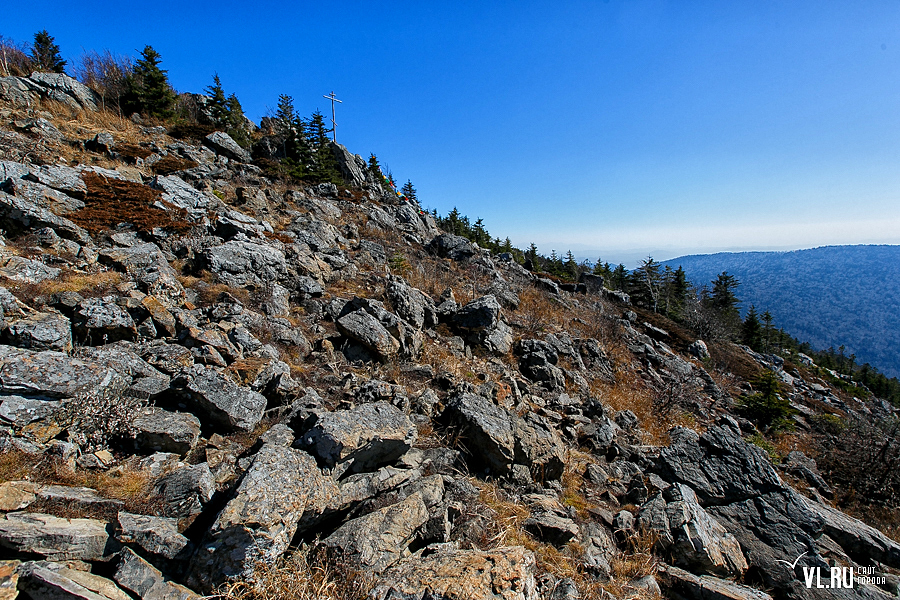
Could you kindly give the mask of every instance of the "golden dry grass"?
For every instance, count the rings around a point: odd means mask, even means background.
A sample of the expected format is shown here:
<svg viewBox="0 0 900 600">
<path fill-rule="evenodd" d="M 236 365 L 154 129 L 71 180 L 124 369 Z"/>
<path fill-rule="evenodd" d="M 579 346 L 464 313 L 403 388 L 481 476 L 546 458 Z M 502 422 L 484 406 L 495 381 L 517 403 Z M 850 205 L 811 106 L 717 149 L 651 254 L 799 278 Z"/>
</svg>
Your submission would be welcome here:
<svg viewBox="0 0 900 600">
<path fill-rule="evenodd" d="M 362 600 L 367 597 L 374 586 L 374 579 L 369 575 L 328 557 L 322 552 L 314 552 L 311 546 L 306 546 L 280 559 L 274 564 L 259 562 L 254 567 L 253 578 L 231 582 L 223 586 L 215 597 L 225 600 Z"/>
<path fill-rule="evenodd" d="M 68 270 L 62 273 L 58 278 L 37 283 L 28 283 L 9 280 L 3 284 L 22 302 L 29 304 L 38 296 L 64 292 L 76 292 L 86 297 L 95 297 L 102 296 L 112 291 L 116 286 L 124 281 L 124 276 L 120 273 L 113 271 L 100 271 L 92 273 L 79 272 Z"/>
</svg>

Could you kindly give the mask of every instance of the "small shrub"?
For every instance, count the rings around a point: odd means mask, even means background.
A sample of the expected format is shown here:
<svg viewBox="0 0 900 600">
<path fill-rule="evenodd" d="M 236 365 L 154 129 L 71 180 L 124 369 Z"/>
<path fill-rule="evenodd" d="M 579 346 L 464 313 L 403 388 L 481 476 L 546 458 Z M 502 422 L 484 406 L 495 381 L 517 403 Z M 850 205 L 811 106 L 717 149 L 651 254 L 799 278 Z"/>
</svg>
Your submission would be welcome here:
<svg viewBox="0 0 900 600">
<path fill-rule="evenodd" d="M 134 436 L 136 432 L 133 423 L 146 403 L 139 399 L 123 395 L 125 378 L 121 378 L 122 386 L 110 386 L 101 391 L 95 390 L 82 393 L 62 404 L 54 414 L 54 421 L 62 427 L 68 430 L 69 437 L 81 447 L 83 451 L 94 451 L 107 448 L 116 443 Z"/>
<path fill-rule="evenodd" d="M 792 424 L 788 418 L 796 412 L 791 408 L 789 400 L 779 395 L 780 387 L 776 374 L 772 371 L 767 370 L 754 380 L 754 385 L 760 392 L 742 398 L 738 404 L 739 410 L 760 426 L 774 430 L 784 430 L 792 428 Z"/>
<path fill-rule="evenodd" d="M 755 433 L 747 438 L 747 441 L 757 446 L 765 451 L 769 457 L 771 462 L 776 464 L 781 462 L 781 458 L 775 445 L 769 441 L 759 433 Z"/>
</svg>

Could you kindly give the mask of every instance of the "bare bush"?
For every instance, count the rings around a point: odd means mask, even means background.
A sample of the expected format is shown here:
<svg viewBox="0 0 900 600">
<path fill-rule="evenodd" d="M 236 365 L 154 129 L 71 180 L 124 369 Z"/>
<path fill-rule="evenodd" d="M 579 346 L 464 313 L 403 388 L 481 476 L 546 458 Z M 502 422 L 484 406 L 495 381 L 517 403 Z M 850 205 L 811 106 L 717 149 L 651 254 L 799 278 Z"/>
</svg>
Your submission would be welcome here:
<svg viewBox="0 0 900 600">
<path fill-rule="evenodd" d="M 77 61 L 72 70 L 79 81 L 93 90 L 100 96 L 103 107 L 121 114 L 121 100 L 126 92 L 126 80 L 133 70 L 133 60 L 130 56 L 117 55 L 108 50 L 101 52 L 93 51 L 85 52 Z"/>
<path fill-rule="evenodd" d="M 0 35 L 0 76 L 28 76 L 32 71 L 32 62 L 28 55 L 29 51 L 27 44 L 16 42 Z"/>
<path fill-rule="evenodd" d="M 71 440 L 78 444 L 83 451 L 94 451 L 106 448 L 117 441 L 134 437 L 136 431 L 133 424 L 147 402 L 123 394 L 128 378 L 120 378 L 120 385 L 111 385 L 101 390 L 93 390 L 79 394 L 63 403 L 54 414 L 54 419 L 58 425 L 67 429 Z"/>
</svg>

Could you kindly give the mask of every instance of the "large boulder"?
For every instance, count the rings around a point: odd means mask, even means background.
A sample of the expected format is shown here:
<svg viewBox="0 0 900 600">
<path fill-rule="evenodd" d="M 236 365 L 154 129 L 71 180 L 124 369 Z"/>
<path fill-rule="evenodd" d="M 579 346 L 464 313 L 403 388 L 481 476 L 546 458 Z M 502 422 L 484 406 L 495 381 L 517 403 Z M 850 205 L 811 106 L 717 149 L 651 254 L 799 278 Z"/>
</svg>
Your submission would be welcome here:
<svg viewBox="0 0 900 600">
<path fill-rule="evenodd" d="M 156 452 L 168 452 L 183 455 L 188 453 L 197 443 L 200 433 L 200 420 L 195 416 L 188 413 L 170 412 L 154 406 L 148 406 L 141 409 L 139 415 L 131 422 L 134 429 L 135 444 L 138 449 L 149 453 Z"/>
<path fill-rule="evenodd" d="M 158 246 L 152 243 L 147 243 L 125 248 L 114 248 L 100 252 L 100 260 L 126 272 L 133 280 L 137 282 L 144 293 L 154 296 L 162 302 L 169 308 L 182 304 L 185 296 L 184 290 L 176 275 Z"/>
<path fill-rule="evenodd" d="M 245 241 L 232 240 L 222 245 L 209 248 L 203 252 L 203 257 L 210 271 L 216 274 L 223 283 L 237 287 L 251 285 L 262 288 L 273 281 L 284 279 L 287 274 L 287 266 L 284 252 L 272 246 Z"/>
<path fill-rule="evenodd" d="M 449 545 L 435 552 L 428 553 L 420 550 L 384 572 L 371 596 L 372 600 L 391 600 L 395 599 L 414 600 L 442 599 L 491 600 L 538 600 L 539 596 L 535 580 L 535 558 L 531 551 L 519 546 L 497 548 L 489 551 L 471 550 L 460 550 Z"/>
<path fill-rule="evenodd" d="M 100 99 L 95 92 L 75 79 L 64 74 L 36 72 L 27 77 L 8 77 L 0 78 L 0 96 L 15 105 L 23 107 L 31 107 L 35 105 L 42 99 L 47 99 L 62 103 L 76 110 L 97 110 L 100 103 Z"/>
<path fill-rule="evenodd" d="M 369 471 L 394 461 L 409 450 L 417 437 L 417 428 L 404 413 L 389 403 L 376 402 L 362 405 L 351 410 L 330 412 L 320 416 L 314 426 L 303 435 L 303 440 L 309 450 L 327 465 L 342 472 L 357 472 Z"/>
<path fill-rule="evenodd" d="M 428 251 L 442 258 L 449 258 L 456 261 L 463 261 L 468 259 L 476 254 L 476 249 L 469 240 L 463 237 L 447 233 L 444 233 L 432 239 L 426 247 Z"/>
<path fill-rule="evenodd" d="M 169 211 L 167 203 L 187 212 L 187 216 L 196 222 L 206 216 L 212 200 L 206 194 L 195 189 L 174 174 L 168 176 L 157 176 L 150 183 L 150 188 L 162 191 L 161 200 L 158 207 Z"/>
<path fill-rule="evenodd" d="M 380 301 L 357 297 L 345 304 L 338 314 L 336 321 L 337 328 L 343 335 L 359 344 L 376 360 L 387 362 L 396 357 L 405 358 L 413 358 L 419 355 L 423 346 L 423 336 L 419 329 L 386 309 Z"/>
<path fill-rule="evenodd" d="M 87 231 L 66 218 L 58 216 L 49 210 L 22 198 L 0 191 L 0 223 L 10 232 L 22 232 L 45 227 L 52 229 L 60 237 L 77 242 L 83 245 L 93 245 L 93 241 Z"/>
<path fill-rule="evenodd" d="M 707 575 L 697 576 L 676 567 L 666 566 L 663 572 L 663 582 L 665 586 L 679 597 L 691 600 L 773 600 L 771 595 L 751 587 L 726 580 Z"/>
<path fill-rule="evenodd" d="M 220 131 L 215 131 L 206 136 L 203 141 L 203 144 L 217 153 L 231 159 L 246 163 L 250 163 L 252 159 L 249 152 L 236 143 L 227 133 Z"/>
<path fill-rule="evenodd" d="M 172 381 L 171 386 L 178 396 L 187 402 L 190 410 L 213 428 L 223 432 L 250 431 L 261 421 L 267 402 L 266 398 L 257 392 L 236 385 L 229 378 L 212 368 L 197 364 L 179 373 Z"/>
<path fill-rule="evenodd" d="M 420 329 L 424 327 L 434 327 L 437 323 L 436 310 L 433 301 L 418 289 L 413 287 L 400 277 L 393 277 L 386 286 L 385 293 L 398 316 Z"/>
<path fill-rule="evenodd" d="M 29 598 L 53 599 L 62 598 L 69 600 L 130 600 L 130 596 L 113 582 L 103 577 L 59 563 L 41 561 L 22 564 L 20 571 L 20 580 L 18 589 Z M 15 590 L 9 597 L 0 592 L 0 597 L 12 600 L 15 596 Z"/>
<path fill-rule="evenodd" d="M 558 479 L 562 475 L 566 458 L 566 448 L 556 431 L 540 416 L 530 413 L 524 418 L 497 405 L 482 396 L 466 393 L 451 397 L 441 418 L 449 424 L 458 427 L 465 444 L 471 465 L 476 469 L 486 470 L 495 475 L 508 475 L 516 464 L 526 466 L 535 477 L 548 480 Z"/>
<path fill-rule="evenodd" d="M 323 541 L 326 546 L 342 550 L 343 554 L 367 570 L 380 572 L 399 561 L 414 537 L 417 530 L 425 524 L 429 515 L 421 493 L 417 493 L 396 504 L 388 506 L 347 522 Z"/>
<path fill-rule="evenodd" d="M 137 327 L 130 313 L 118 304 L 114 296 L 108 296 L 101 298 L 89 298 L 80 302 L 72 317 L 72 326 L 75 334 L 81 343 L 88 345 L 99 345 L 124 340 L 135 340 L 138 336 Z"/>
<path fill-rule="evenodd" d="M 287 549 L 301 519 L 320 513 L 327 506 L 335 504 L 340 492 L 335 482 L 321 472 L 313 458 L 304 452 L 275 442 L 268 442 L 260 449 L 230 501 L 220 513 L 194 557 L 188 584 L 199 589 L 210 590 L 229 577 L 250 573 L 256 560 L 274 561 Z"/>
<path fill-rule="evenodd" d="M 129 513 L 124 511 L 120 511 L 117 516 L 117 538 L 121 543 L 135 546 L 147 553 L 169 559 L 174 559 L 183 553 L 188 546 L 189 541 L 185 536 L 178 532 L 178 519 Z"/>
<path fill-rule="evenodd" d="M 351 187 L 360 188 L 371 182 L 372 178 L 368 171 L 366 161 L 359 155 L 354 155 L 349 152 L 345 146 L 333 142 L 329 142 L 329 147 L 335 158 L 343 179 L 346 184 Z"/>
<path fill-rule="evenodd" d="M 52 399 L 64 399 L 87 393 L 114 394 L 125 389 L 128 383 L 128 377 L 114 369 L 93 361 L 74 358 L 63 353 L 52 351 L 37 352 L 0 345 L 0 394 Z"/>
<path fill-rule="evenodd" d="M 37 313 L 29 315 L 25 318 L 8 322 L 5 334 L 6 341 L 12 345 L 37 351 L 50 350 L 68 353 L 73 349 L 71 325 L 69 319 L 62 315 L 54 313 Z"/>
<path fill-rule="evenodd" d="M 215 492 L 215 482 L 208 464 L 187 465 L 179 463 L 173 470 L 159 478 L 154 484 L 154 492 L 163 505 L 163 511 L 167 516 L 183 518 L 199 514 L 205 505 L 210 502 Z"/>
<path fill-rule="evenodd" d="M 39 555 L 51 560 L 105 560 L 115 550 L 110 543 L 110 536 L 107 530 L 107 523 L 93 519 L 68 519 L 37 513 L 13 512 L 0 519 L 0 546 L 14 552 Z"/>
<path fill-rule="evenodd" d="M 200 596 L 189 589 L 166 579 L 161 572 L 128 548 L 121 551 L 120 560 L 114 578 L 119 585 L 142 600 L 200 600 Z"/>
</svg>

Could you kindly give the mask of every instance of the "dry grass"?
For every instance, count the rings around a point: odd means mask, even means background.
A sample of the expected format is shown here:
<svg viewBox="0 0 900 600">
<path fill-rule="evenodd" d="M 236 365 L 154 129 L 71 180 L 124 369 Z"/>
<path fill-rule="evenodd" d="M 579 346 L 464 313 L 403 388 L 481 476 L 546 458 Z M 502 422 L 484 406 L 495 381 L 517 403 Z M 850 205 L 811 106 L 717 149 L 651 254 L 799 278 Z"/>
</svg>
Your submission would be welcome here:
<svg viewBox="0 0 900 600">
<path fill-rule="evenodd" d="M 148 474 L 137 469 L 133 464 L 127 463 L 106 471 L 70 470 L 59 458 L 27 454 L 16 449 L 0 453 L 0 482 L 25 480 L 35 483 L 93 488 L 103 497 L 123 501 L 126 511 L 142 514 L 155 514 L 159 507 L 150 497 L 149 490 L 152 482 Z M 88 515 L 83 511 L 76 513 L 72 507 L 56 503 L 47 503 L 43 508 L 52 514 L 68 518 L 88 516 L 106 516 L 100 514 Z"/>
<path fill-rule="evenodd" d="M 524 337 L 534 337 L 542 333 L 552 333 L 567 328 L 576 316 L 571 309 L 544 292 L 533 287 L 529 287 L 519 294 L 520 304 L 516 311 L 512 313 L 522 326 Z"/>
<path fill-rule="evenodd" d="M 176 277 L 185 289 L 191 289 L 197 293 L 197 301 L 200 307 L 207 306 L 218 302 L 223 293 L 227 293 L 234 297 L 245 306 L 250 306 L 252 301 L 251 293 L 246 288 L 235 287 L 229 286 L 223 283 L 218 283 L 215 276 L 212 272 L 204 270 L 199 275 L 199 277 L 190 275 L 177 275 Z"/>
<path fill-rule="evenodd" d="M 82 273 L 66 270 L 58 278 L 35 283 L 8 281 L 4 284 L 18 299 L 27 304 L 31 302 L 38 296 L 64 292 L 76 292 L 85 297 L 99 297 L 107 294 L 113 290 L 115 286 L 123 282 L 124 278 L 122 274 L 114 271 L 100 271 L 93 273 Z"/>
<path fill-rule="evenodd" d="M 324 552 L 315 552 L 310 545 L 280 559 L 274 564 L 259 562 L 254 566 L 254 576 L 250 579 L 231 582 L 223 586 L 215 597 L 225 600 L 362 600 L 367 597 L 374 586 L 374 578 L 340 561 L 326 556 Z"/>
</svg>

